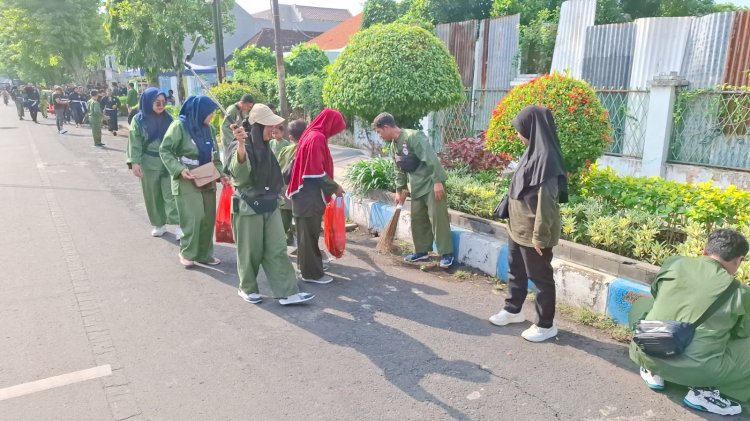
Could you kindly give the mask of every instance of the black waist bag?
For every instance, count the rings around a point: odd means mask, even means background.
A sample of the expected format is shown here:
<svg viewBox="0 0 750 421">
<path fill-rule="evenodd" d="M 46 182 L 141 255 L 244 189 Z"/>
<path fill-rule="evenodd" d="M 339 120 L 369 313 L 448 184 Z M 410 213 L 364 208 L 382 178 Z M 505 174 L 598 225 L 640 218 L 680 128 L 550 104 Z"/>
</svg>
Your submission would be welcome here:
<svg viewBox="0 0 750 421">
<path fill-rule="evenodd" d="M 403 172 L 410 173 L 416 171 L 419 166 L 421 162 L 417 156 L 413 154 L 403 155 L 398 155 L 398 153 L 395 157 L 395 163 L 398 168 Z"/>
<path fill-rule="evenodd" d="M 738 287 L 737 281 L 733 281 L 730 285 L 717 299 L 695 323 L 691 323 L 672 321 L 661 321 L 641 320 L 636 325 L 633 340 L 645 354 L 659 358 L 668 358 L 682 354 L 693 340 L 696 329 L 728 301 Z"/>
<path fill-rule="evenodd" d="M 267 194 L 261 196 L 251 197 L 246 194 L 241 192 L 237 192 L 240 198 L 244 201 L 258 214 L 270 213 L 277 209 L 279 204 L 279 199 L 277 195 L 271 195 Z"/>
</svg>

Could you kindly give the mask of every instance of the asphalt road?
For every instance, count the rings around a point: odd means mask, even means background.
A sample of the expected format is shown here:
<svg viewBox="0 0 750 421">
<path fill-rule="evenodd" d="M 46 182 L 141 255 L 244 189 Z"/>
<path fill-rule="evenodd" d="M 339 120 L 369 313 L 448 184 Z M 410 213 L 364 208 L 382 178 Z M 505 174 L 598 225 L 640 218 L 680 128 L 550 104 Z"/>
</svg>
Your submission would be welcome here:
<svg viewBox="0 0 750 421">
<path fill-rule="evenodd" d="M 13 105 L 0 108 L 0 237 L 0 420 L 594 420 L 684 420 L 711 419 L 685 409 L 680 402 L 686 390 L 671 385 L 666 395 L 648 391 L 627 357 L 626 348 L 593 331 L 560 318 L 561 333 L 557 339 L 543 344 L 526 343 L 519 335 L 526 325 L 501 328 L 490 325 L 486 319 L 500 308 L 503 297 L 481 276 L 460 280 L 448 273 L 404 265 L 397 258 L 374 253 L 374 240 L 361 231 L 350 236 L 346 256 L 330 265 L 336 281 L 329 285 L 303 285 L 318 296 L 308 305 L 289 308 L 267 298 L 260 306 L 246 303 L 236 295 L 235 248 L 218 244 L 216 254 L 224 262 L 216 268 L 183 269 L 176 258 L 178 250 L 172 234 L 151 238 L 138 183 L 124 165 L 125 138 L 105 135 L 106 149 L 96 149 L 87 129 L 72 129 L 68 135 L 57 135 L 52 118 L 37 125 L 16 119 Z M 98 374 L 84 381 L 85 370 L 98 367 Z M 20 395 L 8 399 L 9 390 Z"/>
</svg>

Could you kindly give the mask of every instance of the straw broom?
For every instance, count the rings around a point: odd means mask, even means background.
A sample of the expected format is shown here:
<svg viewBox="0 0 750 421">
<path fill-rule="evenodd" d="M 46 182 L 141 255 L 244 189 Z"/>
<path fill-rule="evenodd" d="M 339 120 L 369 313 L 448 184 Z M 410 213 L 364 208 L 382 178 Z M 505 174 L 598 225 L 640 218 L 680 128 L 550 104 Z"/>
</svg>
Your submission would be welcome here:
<svg viewBox="0 0 750 421">
<path fill-rule="evenodd" d="M 375 249 L 382 253 L 390 253 L 392 249 L 393 243 L 397 229 L 401 211 L 403 205 L 398 204 L 394 213 L 392 217 L 386 226 L 382 236 Z"/>
</svg>

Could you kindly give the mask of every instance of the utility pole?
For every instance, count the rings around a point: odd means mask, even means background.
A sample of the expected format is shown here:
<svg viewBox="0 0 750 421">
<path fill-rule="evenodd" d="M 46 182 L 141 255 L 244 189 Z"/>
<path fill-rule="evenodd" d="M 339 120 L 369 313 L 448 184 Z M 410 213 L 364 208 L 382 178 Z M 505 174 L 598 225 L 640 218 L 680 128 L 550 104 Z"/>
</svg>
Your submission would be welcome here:
<svg viewBox="0 0 750 421">
<path fill-rule="evenodd" d="M 215 44 L 216 58 L 216 66 L 218 83 L 223 83 L 225 76 L 225 72 L 223 40 L 223 32 L 221 18 L 221 13 L 220 0 L 206 0 L 206 3 L 210 3 L 212 7 L 212 16 L 213 20 Z"/>
<path fill-rule="evenodd" d="M 281 44 L 281 34 L 279 10 L 278 0 L 271 0 L 271 4 L 273 13 L 274 29 L 275 42 L 276 60 L 279 90 L 279 101 L 281 109 L 281 117 L 288 119 L 289 115 L 289 112 L 287 100 L 285 80 L 285 70 L 283 58 L 283 52 Z"/>
</svg>

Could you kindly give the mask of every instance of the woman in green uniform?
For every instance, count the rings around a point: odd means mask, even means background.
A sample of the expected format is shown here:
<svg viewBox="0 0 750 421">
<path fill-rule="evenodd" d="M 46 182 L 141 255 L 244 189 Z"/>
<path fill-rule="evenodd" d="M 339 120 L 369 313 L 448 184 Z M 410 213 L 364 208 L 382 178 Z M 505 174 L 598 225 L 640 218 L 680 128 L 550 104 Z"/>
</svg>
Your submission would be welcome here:
<svg viewBox="0 0 750 421">
<path fill-rule="evenodd" d="M 284 187 L 279 165 L 269 146 L 273 127 L 283 122 L 283 118 L 276 115 L 264 104 L 256 104 L 251 111 L 249 118 L 253 123 L 250 129 L 250 138 L 246 140 L 247 133 L 238 133 L 236 141 L 232 143 L 228 149 L 229 170 L 235 187 L 232 210 L 232 224 L 234 237 L 237 245 L 237 264 L 240 281 L 238 295 L 248 302 L 256 304 L 262 302 L 257 281 L 258 269 L 262 266 L 275 297 L 280 297 L 280 304 L 285 305 L 301 303 L 312 299 L 314 295 L 299 291 L 295 271 L 286 253 L 286 244 L 284 240 L 284 230 L 279 209 L 280 196 Z"/>
<path fill-rule="evenodd" d="M 172 179 L 171 185 L 178 211 L 180 226 L 183 233 L 179 256 L 180 262 L 186 267 L 193 267 L 196 262 L 211 265 L 218 265 L 221 261 L 213 256 L 213 239 L 216 211 L 216 190 L 214 182 L 198 189 L 192 181 L 196 178 L 190 171 L 200 166 L 212 162 L 220 174 L 223 169 L 215 143 L 215 135 L 210 124 L 218 105 L 207 96 L 191 96 L 184 103 L 180 111 L 179 119 L 172 122 L 167 131 L 159 150 L 163 162 Z M 224 185 L 230 181 L 226 176 L 221 179 Z"/>
<path fill-rule="evenodd" d="M 129 140 L 127 150 L 127 163 L 134 176 L 140 178 L 146 210 L 152 227 L 151 236 L 160 237 L 166 232 L 166 224 L 178 225 L 174 235 L 178 240 L 182 237 L 177 210 L 171 186 L 171 179 L 159 153 L 159 149 L 167 130 L 174 119 L 165 110 L 166 98 L 164 93 L 152 87 L 146 90 L 140 100 L 139 113 L 133 118 L 129 133 Z"/>
</svg>

